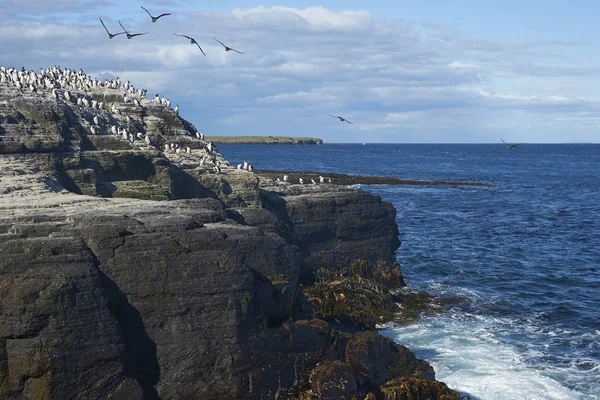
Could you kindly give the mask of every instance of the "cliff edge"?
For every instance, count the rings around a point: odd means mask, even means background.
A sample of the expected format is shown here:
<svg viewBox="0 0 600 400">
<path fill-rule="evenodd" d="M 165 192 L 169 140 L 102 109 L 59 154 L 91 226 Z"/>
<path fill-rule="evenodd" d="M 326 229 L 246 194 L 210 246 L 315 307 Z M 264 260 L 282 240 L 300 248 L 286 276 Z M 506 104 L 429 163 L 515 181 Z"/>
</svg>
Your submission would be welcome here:
<svg viewBox="0 0 600 400">
<path fill-rule="evenodd" d="M 234 399 L 404 398 L 405 393 L 433 393 L 430 398 L 457 395 L 435 380 L 432 368 L 408 350 L 373 331 L 342 332 L 317 317 L 299 287 L 312 282 L 316 268 L 331 268 L 360 259 L 383 263 L 395 271 L 394 252 L 399 245 L 394 206 L 365 192 L 344 190 L 326 184 L 313 188 L 296 185 L 264 186 L 252 172 L 235 169 L 190 123 L 180 117 L 166 99 L 145 99 L 145 91 L 114 81 L 99 82 L 81 72 L 52 68 L 40 73 L 0 69 L 0 329 L 0 398 Z"/>
</svg>

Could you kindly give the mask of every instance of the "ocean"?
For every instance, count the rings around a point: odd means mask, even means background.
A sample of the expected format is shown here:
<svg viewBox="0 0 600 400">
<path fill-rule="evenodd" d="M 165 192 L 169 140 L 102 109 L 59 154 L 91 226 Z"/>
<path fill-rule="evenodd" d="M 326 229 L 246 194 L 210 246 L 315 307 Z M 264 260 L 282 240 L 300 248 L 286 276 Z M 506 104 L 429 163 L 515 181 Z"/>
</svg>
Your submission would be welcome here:
<svg viewBox="0 0 600 400">
<path fill-rule="evenodd" d="M 381 327 L 381 333 L 410 348 L 417 356 L 430 362 L 435 369 L 437 378 L 456 390 L 475 399 L 600 399 L 600 144 L 523 144 L 511 150 L 500 144 L 326 144 L 320 146 L 263 145 L 220 145 L 219 149 L 233 165 L 246 160 L 258 169 L 328 172 L 383 176 L 432 181 L 439 180 L 489 183 L 490 187 L 396 186 L 376 185 L 359 187 L 395 204 L 401 244 L 396 257 L 411 288 L 430 292 L 442 297 L 463 297 L 469 300 L 449 306 L 443 314 L 427 315 L 412 323 L 400 326 L 389 324 Z"/>
</svg>

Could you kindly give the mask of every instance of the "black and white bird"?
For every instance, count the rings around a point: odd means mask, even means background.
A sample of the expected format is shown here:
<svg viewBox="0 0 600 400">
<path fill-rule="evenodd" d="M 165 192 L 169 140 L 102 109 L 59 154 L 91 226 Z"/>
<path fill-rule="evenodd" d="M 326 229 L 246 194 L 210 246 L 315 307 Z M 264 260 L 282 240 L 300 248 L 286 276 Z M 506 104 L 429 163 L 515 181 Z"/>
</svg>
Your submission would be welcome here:
<svg viewBox="0 0 600 400">
<path fill-rule="evenodd" d="M 506 143 L 507 148 L 510 150 L 511 150 L 517 147 L 520 144 L 516 144 L 512 145 L 507 143 L 501 138 L 501 140 L 505 145 Z"/>
<path fill-rule="evenodd" d="M 139 33 L 131 34 L 124 28 L 120 21 L 119 22 L 120 26 L 123 28 L 125 35 L 126 33 L 127 39 L 131 39 L 136 36 L 139 36 L 147 34 L 147 32 L 143 33 Z"/>
<path fill-rule="evenodd" d="M 116 34 L 112 34 L 109 32 L 101 18 L 99 17 L 101 23 L 106 31 L 108 35 L 108 38 L 111 39 L 118 35 L 125 34 L 125 32 L 120 32 Z"/>
<path fill-rule="evenodd" d="M 155 17 L 151 15 L 151 14 L 147 9 L 142 6 L 140 7 L 147 12 L 150 17 L 152 22 L 154 23 L 160 18 L 164 16 L 172 15 L 169 13 L 164 13 L 159 15 Z"/>
<path fill-rule="evenodd" d="M 189 36 L 185 35 L 174 34 L 174 35 L 187 38 L 190 42 L 192 44 L 196 44 L 202 53 L 202 54 L 206 56 L 205 52 L 203 50 L 200 46 L 195 39 Z"/>
<path fill-rule="evenodd" d="M 341 116 L 337 116 L 329 114 L 330 117 L 338 118 L 341 122 L 346 122 L 350 124 L 354 124 L 343 117 Z"/>
<path fill-rule="evenodd" d="M 235 49 L 231 48 L 227 46 L 223 43 L 214 37 L 212 38 L 219 43 L 224 47 L 227 52 L 229 51 L 233 51 L 239 53 L 239 54 L 243 54 L 243 52 L 241 52 Z"/>
</svg>

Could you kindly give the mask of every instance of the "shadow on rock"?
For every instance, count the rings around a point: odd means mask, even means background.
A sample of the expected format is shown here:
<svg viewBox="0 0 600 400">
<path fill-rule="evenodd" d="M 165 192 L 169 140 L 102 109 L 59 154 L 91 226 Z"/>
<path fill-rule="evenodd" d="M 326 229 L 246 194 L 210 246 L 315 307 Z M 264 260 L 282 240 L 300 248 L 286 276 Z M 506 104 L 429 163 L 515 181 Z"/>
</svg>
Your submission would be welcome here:
<svg viewBox="0 0 600 400">
<path fill-rule="evenodd" d="M 132 306 L 116 284 L 101 271 L 99 271 L 103 286 L 105 290 L 108 301 L 108 307 L 117 320 L 120 326 L 126 342 L 126 354 L 124 358 L 124 365 L 125 373 L 138 381 L 144 392 L 144 400 L 150 400 L 160 399 L 154 387 L 159 382 L 160 374 L 160 369 L 157 358 L 157 346 L 147 333 L 143 321 L 139 312 Z"/>
</svg>

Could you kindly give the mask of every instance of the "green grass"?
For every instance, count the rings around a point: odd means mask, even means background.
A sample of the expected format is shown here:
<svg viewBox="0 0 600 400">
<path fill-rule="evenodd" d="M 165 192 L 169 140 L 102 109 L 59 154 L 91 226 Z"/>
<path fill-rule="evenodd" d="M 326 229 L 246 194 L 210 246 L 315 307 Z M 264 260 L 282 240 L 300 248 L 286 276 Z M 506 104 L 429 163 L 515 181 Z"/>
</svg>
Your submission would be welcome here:
<svg viewBox="0 0 600 400">
<path fill-rule="evenodd" d="M 205 140 L 217 144 L 221 143 L 228 144 L 321 144 L 323 143 L 322 139 L 317 138 L 301 137 L 270 136 L 269 136 L 206 136 Z"/>
</svg>

